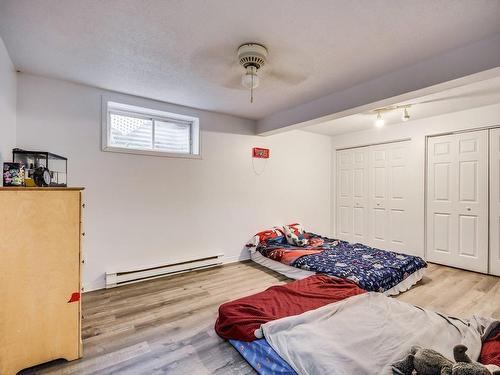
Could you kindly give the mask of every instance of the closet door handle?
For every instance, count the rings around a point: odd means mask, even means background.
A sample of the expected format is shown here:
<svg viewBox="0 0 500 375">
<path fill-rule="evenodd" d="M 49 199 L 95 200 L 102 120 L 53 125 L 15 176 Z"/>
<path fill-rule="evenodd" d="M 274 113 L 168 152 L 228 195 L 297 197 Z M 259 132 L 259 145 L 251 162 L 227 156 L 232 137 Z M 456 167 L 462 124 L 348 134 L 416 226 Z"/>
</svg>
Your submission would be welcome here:
<svg viewBox="0 0 500 375">
<path fill-rule="evenodd" d="M 471 208 L 469 207 L 466 208 L 467 211 L 471 211 Z"/>
</svg>

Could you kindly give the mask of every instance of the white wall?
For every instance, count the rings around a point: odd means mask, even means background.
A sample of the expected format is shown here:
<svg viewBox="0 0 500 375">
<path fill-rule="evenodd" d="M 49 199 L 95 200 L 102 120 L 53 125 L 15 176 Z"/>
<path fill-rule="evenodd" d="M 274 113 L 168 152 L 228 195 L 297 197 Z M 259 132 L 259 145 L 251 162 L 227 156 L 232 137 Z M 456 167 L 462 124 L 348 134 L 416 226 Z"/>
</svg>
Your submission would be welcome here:
<svg viewBox="0 0 500 375">
<path fill-rule="evenodd" d="M 17 139 L 19 147 L 47 150 L 69 157 L 69 183 L 73 186 L 83 186 L 86 205 L 84 220 L 85 232 L 84 250 L 86 261 L 84 269 L 84 285 L 87 290 L 104 286 L 104 272 L 125 268 L 158 264 L 185 258 L 223 252 L 229 260 L 247 258 L 243 245 L 254 233 L 269 226 L 298 221 L 315 232 L 328 234 L 330 227 L 330 165 L 331 143 L 329 137 L 298 131 L 267 137 L 254 136 L 255 122 L 234 117 L 141 99 L 137 99 L 139 104 L 178 113 L 192 114 L 199 117 L 202 131 L 202 161 L 101 152 L 100 147 L 100 134 L 101 95 L 111 93 L 94 88 L 67 82 L 20 73 L 18 77 L 18 115 Z M 251 150 L 253 146 L 270 147 L 271 155 L 263 174 L 257 176 L 252 169 Z"/>
<path fill-rule="evenodd" d="M 426 136 L 461 130 L 495 126 L 500 126 L 500 103 L 483 107 L 461 111 L 390 126 L 380 129 L 374 129 L 332 137 L 332 176 L 336 175 L 336 149 L 399 140 L 411 137 L 410 146 L 412 158 L 409 162 L 416 167 L 408 177 L 416 187 L 414 204 L 416 208 L 417 216 L 412 219 L 418 239 L 418 246 L 416 253 L 423 256 L 425 247 L 424 229 L 425 225 L 424 211 L 425 207 L 424 195 L 425 187 L 425 180 Z M 332 199 L 331 233 L 336 233 L 336 205 L 335 201 L 336 193 L 335 179 L 333 176 L 331 187 Z"/>
<path fill-rule="evenodd" d="M 12 150 L 15 146 L 16 138 L 16 101 L 17 93 L 16 72 L 2 39 L 0 37 L 0 166 L 3 166 L 3 161 L 11 161 L 12 157 Z"/>
</svg>

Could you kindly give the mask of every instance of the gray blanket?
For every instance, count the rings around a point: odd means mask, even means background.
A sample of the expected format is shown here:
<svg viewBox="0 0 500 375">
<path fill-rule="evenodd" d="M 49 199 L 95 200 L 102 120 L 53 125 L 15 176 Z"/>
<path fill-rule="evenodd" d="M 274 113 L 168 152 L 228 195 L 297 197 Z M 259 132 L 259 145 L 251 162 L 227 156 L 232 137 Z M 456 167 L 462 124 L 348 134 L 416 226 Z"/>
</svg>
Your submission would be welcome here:
<svg viewBox="0 0 500 375">
<path fill-rule="evenodd" d="M 464 344 L 469 348 L 468 353 L 472 360 L 478 360 L 481 348 L 481 338 L 497 321 L 487 318 L 473 317 L 469 320 L 463 320 L 420 308 L 377 293 L 366 293 L 301 314 L 273 321 L 262 325 L 261 329 L 266 339 L 276 352 L 284 359 L 300 374 L 338 374 L 355 375 L 391 374 L 390 364 L 404 357 L 411 346 L 416 345 L 433 349 L 453 360 L 453 347 L 458 344 Z"/>
</svg>

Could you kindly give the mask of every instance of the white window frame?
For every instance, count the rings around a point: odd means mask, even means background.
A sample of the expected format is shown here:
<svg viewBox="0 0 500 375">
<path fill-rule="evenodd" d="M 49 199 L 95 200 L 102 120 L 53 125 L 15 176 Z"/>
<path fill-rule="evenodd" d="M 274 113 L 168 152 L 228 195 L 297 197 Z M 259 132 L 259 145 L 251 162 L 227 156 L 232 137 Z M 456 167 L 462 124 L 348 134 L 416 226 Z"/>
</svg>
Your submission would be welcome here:
<svg viewBox="0 0 500 375">
<path fill-rule="evenodd" d="M 191 116 L 169 112 L 153 108 L 144 103 L 134 102 L 121 98 L 117 98 L 102 96 L 102 116 L 101 120 L 102 134 L 102 151 L 111 152 L 177 158 L 201 159 L 201 142 L 199 124 L 199 118 Z M 185 153 L 167 152 L 148 149 L 140 149 L 112 146 L 110 144 L 110 128 L 111 124 L 110 117 L 111 114 L 115 114 L 125 116 L 151 120 L 153 125 L 152 134 L 154 146 L 154 120 L 167 122 L 184 123 L 190 125 L 190 153 Z"/>
</svg>

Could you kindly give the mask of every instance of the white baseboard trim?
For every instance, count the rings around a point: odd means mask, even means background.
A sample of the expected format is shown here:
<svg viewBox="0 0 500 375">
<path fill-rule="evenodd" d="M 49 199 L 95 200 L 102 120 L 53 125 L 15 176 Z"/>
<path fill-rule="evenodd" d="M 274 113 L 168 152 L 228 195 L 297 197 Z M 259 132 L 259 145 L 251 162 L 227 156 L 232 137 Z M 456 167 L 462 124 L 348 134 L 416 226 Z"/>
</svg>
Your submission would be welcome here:
<svg viewBox="0 0 500 375">
<path fill-rule="evenodd" d="M 83 291 L 81 292 L 85 293 L 103 289 L 105 289 L 105 283 L 103 279 L 103 282 L 90 283 L 90 284 L 83 285 Z M 250 255 L 247 251 L 246 255 L 234 256 L 229 257 L 225 256 L 223 258 L 223 264 L 229 264 L 238 262 L 250 259 Z"/>
<path fill-rule="evenodd" d="M 106 272 L 106 289 L 111 288 L 127 284 L 140 282 L 153 279 L 192 271 L 222 265 L 224 257 L 222 253 L 212 255 L 208 255 L 204 257 L 188 258 L 172 262 L 172 261 L 161 264 L 145 266 L 141 268 L 136 267 L 127 269 L 117 270 Z"/>
</svg>

